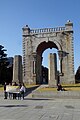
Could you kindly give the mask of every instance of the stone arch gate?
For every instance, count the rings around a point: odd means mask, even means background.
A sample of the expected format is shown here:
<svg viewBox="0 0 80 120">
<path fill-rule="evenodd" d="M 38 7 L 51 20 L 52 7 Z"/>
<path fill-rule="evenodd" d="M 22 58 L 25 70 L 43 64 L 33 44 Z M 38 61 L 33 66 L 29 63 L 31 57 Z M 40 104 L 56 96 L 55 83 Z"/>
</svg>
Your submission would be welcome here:
<svg viewBox="0 0 80 120">
<path fill-rule="evenodd" d="M 35 29 L 30 29 L 27 24 L 24 28 L 23 26 L 23 81 L 27 83 L 28 84 L 41 84 L 42 80 L 42 75 L 41 71 L 42 67 L 41 68 L 42 62 L 42 53 L 48 48 L 56 48 L 58 50 L 58 54 L 60 59 L 60 67 L 61 69 L 59 75 L 60 75 L 61 83 L 68 84 L 70 84 L 75 83 L 74 76 L 74 54 L 73 49 L 74 51 L 73 44 L 73 23 L 69 21 L 64 25 L 66 26 L 62 27 L 53 28 Z M 53 84 L 54 84 L 54 79 L 53 82 L 52 80 Z M 57 76 L 57 73 L 56 74 Z"/>
</svg>

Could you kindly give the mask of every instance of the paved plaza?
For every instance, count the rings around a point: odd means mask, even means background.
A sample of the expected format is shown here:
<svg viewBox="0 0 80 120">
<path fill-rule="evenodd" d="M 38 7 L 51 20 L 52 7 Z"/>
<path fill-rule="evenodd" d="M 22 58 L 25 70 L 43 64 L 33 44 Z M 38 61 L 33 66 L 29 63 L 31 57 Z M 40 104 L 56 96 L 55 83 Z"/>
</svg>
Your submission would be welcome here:
<svg viewBox="0 0 80 120">
<path fill-rule="evenodd" d="M 4 100 L 4 98 L 1 94 L 0 99 L 0 120 L 80 120 L 80 99 L 68 99 L 62 98 L 64 99 L 52 98 L 53 99 L 45 98 L 32 98 L 29 96 L 25 97 L 25 99 L 23 100 L 8 100 L 10 99 Z"/>
</svg>

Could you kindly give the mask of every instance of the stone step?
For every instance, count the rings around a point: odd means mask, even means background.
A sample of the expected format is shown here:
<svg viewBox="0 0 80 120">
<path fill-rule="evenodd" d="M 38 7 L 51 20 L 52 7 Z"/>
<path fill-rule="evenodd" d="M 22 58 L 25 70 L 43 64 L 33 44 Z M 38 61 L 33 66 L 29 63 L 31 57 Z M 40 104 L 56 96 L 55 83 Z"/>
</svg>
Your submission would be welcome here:
<svg viewBox="0 0 80 120">
<path fill-rule="evenodd" d="M 43 92 L 39 91 L 33 91 L 32 93 L 32 97 L 37 98 L 35 97 L 44 98 L 72 98 L 70 99 L 74 98 L 76 99 L 79 98 L 80 100 L 80 91 L 44 91 L 46 92 L 42 91 Z"/>
</svg>

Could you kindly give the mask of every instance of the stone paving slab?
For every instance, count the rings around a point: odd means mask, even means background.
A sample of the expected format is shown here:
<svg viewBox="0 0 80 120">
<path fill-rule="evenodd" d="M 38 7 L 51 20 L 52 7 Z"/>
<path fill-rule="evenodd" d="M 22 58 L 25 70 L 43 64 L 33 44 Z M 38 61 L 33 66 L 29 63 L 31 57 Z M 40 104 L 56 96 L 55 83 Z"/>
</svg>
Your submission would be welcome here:
<svg viewBox="0 0 80 120">
<path fill-rule="evenodd" d="M 74 93 L 68 92 L 70 91 L 62 91 L 52 92 L 52 90 L 50 94 L 50 91 L 43 93 L 38 93 L 36 90 L 34 91 L 30 94 L 27 95 L 24 100 L 10 100 L 8 99 L 4 100 L 4 95 L 3 91 L 2 94 L 0 91 L 0 120 L 80 120 L 80 92 L 74 91 Z M 33 93 L 35 92 L 37 96 L 33 98 Z M 42 96 L 39 95 L 41 94 Z M 46 97 L 44 96 L 47 95 Z M 63 99 L 64 98 L 66 99 Z M 77 99 L 74 99 L 75 98 Z"/>
<path fill-rule="evenodd" d="M 4 100 L 3 97 L 0 97 L 0 120 L 80 120 L 80 99 L 61 99 L 53 98 L 55 99 L 41 98 L 43 99 L 39 98 L 26 98 L 23 100 L 8 100 L 10 99 Z"/>
</svg>

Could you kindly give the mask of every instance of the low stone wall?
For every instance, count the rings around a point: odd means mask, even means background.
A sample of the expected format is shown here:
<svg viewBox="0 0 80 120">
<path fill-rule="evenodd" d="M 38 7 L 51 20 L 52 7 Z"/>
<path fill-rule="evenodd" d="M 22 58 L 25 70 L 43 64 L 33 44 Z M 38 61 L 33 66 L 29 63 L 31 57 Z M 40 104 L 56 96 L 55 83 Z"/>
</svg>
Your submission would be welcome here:
<svg viewBox="0 0 80 120">
<path fill-rule="evenodd" d="M 76 98 L 80 98 L 80 91 L 41 91 L 43 92 L 37 91 L 33 91 L 32 93 L 32 97 L 37 98 L 37 97 L 42 98 L 67 98 L 65 99 L 69 98 L 73 99 L 72 98 L 78 99 Z"/>
</svg>

